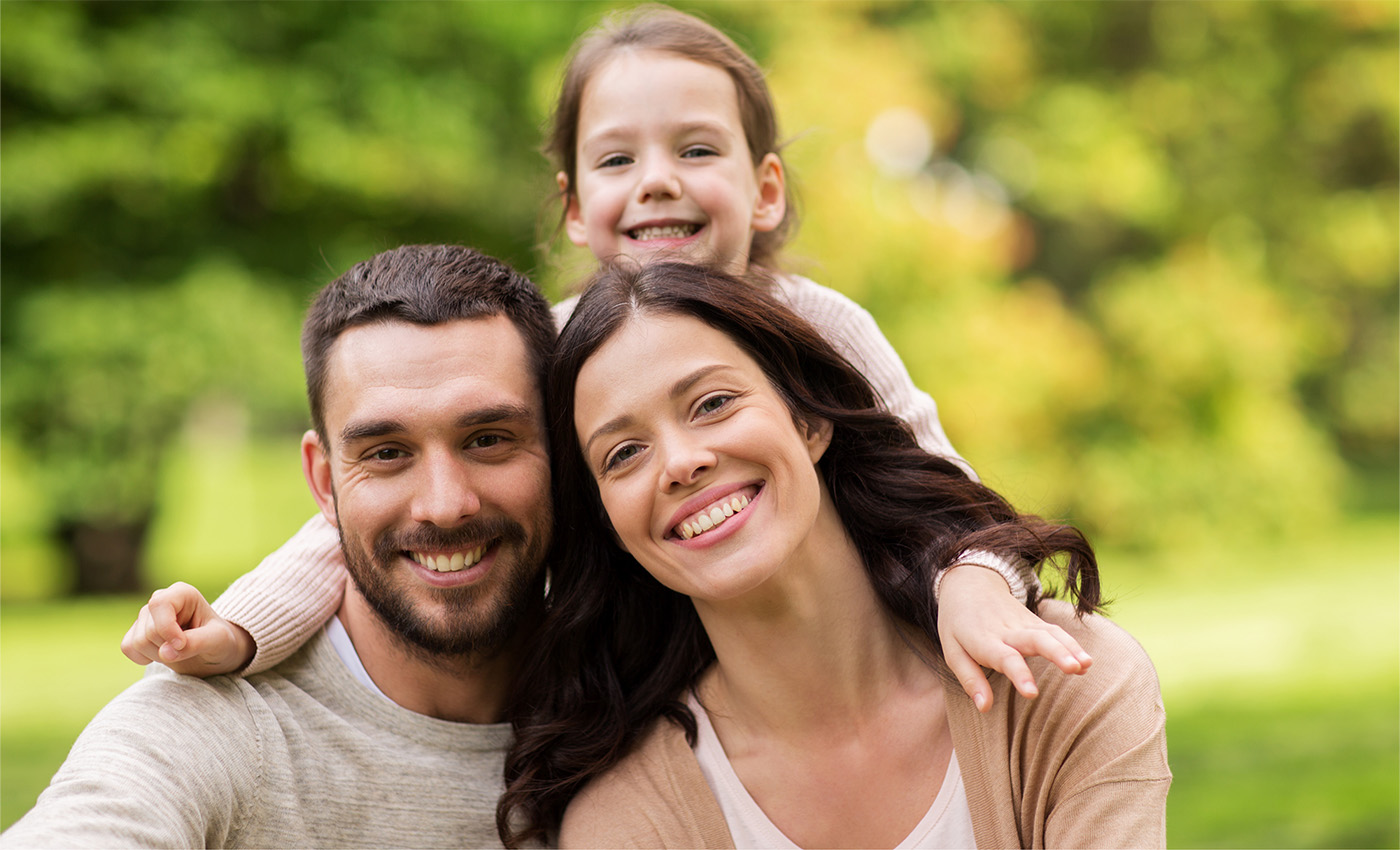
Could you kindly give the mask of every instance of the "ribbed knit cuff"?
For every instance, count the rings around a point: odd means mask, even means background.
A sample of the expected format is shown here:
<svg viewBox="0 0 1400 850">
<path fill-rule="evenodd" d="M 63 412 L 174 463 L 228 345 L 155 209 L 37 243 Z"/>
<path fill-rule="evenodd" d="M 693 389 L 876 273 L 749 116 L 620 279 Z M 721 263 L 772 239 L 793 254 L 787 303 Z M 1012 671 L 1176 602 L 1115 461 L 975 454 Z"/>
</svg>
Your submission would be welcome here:
<svg viewBox="0 0 1400 850">
<path fill-rule="evenodd" d="M 939 600 L 942 580 L 952 569 L 962 566 L 975 566 L 994 571 L 1007 582 L 1009 591 L 1018 601 L 1024 604 L 1028 598 L 1028 587 L 1033 586 L 1037 592 L 1040 588 L 1039 580 L 1029 566 L 1022 561 L 1014 564 L 1009 560 L 992 552 L 979 550 L 962 552 L 952 565 L 938 572 L 934 580 L 934 588 L 935 602 Z"/>
<path fill-rule="evenodd" d="M 285 544 L 262 561 L 256 569 L 236 580 L 213 604 L 216 613 L 248 631 L 255 643 L 255 656 L 240 673 L 246 675 L 265 671 L 289 657 L 340 608 L 347 578 L 337 530 L 318 513 Z"/>
</svg>

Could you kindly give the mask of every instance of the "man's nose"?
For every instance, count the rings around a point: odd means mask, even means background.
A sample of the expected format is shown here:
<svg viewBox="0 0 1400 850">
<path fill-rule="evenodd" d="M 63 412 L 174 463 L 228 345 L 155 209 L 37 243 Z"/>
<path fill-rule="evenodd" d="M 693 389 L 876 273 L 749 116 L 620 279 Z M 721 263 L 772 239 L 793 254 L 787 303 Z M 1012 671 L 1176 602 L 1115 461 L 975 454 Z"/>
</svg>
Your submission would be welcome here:
<svg viewBox="0 0 1400 850">
<path fill-rule="evenodd" d="M 412 520 L 447 528 L 459 525 L 477 514 L 482 506 L 474 483 L 470 466 L 459 458 L 446 456 L 446 452 L 431 454 L 420 461 L 421 474 L 415 484 L 416 490 L 413 500 Z"/>
</svg>

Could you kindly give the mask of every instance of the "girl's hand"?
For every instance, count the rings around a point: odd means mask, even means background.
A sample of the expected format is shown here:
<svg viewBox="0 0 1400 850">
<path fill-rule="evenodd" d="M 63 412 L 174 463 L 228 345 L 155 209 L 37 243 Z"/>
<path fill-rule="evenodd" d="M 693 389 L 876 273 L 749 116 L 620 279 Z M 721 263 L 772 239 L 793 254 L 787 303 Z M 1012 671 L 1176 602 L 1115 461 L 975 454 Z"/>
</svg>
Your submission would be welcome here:
<svg viewBox="0 0 1400 850">
<path fill-rule="evenodd" d="M 938 629 L 945 660 L 979 710 L 985 712 L 992 708 L 992 691 L 982 667 L 994 669 L 1007 676 L 1021 695 L 1030 699 L 1038 695 L 1038 688 L 1024 657 L 1043 656 L 1067 674 L 1082 674 L 1093 661 L 1073 637 L 1059 627 L 1045 622 L 1011 596 L 1005 580 L 994 571 L 973 565 L 953 566 L 941 580 Z"/>
<path fill-rule="evenodd" d="M 179 673 L 205 677 L 240 670 L 252 660 L 256 647 L 247 631 L 217 615 L 198 590 L 186 583 L 177 582 L 168 588 L 156 591 L 141 609 L 136 620 L 121 642 L 122 652 L 135 663 L 144 665 L 154 661 L 162 663 Z"/>
</svg>

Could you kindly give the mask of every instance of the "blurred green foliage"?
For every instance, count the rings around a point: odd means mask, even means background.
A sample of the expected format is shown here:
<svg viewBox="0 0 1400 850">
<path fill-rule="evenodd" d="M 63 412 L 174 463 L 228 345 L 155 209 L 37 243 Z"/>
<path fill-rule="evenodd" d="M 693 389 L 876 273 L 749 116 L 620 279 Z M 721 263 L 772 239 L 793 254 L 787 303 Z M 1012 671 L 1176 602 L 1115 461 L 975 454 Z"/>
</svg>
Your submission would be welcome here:
<svg viewBox="0 0 1400 850">
<path fill-rule="evenodd" d="M 1276 536 L 1327 527 L 1342 506 L 1364 500 L 1394 511 L 1400 431 L 1397 266 L 1400 94 L 1396 4 L 1379 0 L 1262 3 L 886 2 L 686 3 L 735 35 L 767 68 L 790 144 L 784 152 L 804 199 L 804 223 L 787 263 L 867 305 L 940 407 L 950 437 L 986 478 L 1030 509 L 1074 519 L 1107 544 L 1166 546 L 1216 537 Z M 591 263 L 572 246 L 547 245 L 557 211 L 551 167 L 536 152 L 567 45 L 610 6 L 554 2 L 49 3 L 0 3 L 0 246 L 5 272 L 0 309 L 5 444 L 22 447 L 41 524 L 161 512 L 155 471 L 184 435 L 227 428 L 292 440 L 302 425 L 294 329 L 306 295 L 352 263 L 402 242 L 464 242 L 511 261 L 559 296 Z"/>
</svg>

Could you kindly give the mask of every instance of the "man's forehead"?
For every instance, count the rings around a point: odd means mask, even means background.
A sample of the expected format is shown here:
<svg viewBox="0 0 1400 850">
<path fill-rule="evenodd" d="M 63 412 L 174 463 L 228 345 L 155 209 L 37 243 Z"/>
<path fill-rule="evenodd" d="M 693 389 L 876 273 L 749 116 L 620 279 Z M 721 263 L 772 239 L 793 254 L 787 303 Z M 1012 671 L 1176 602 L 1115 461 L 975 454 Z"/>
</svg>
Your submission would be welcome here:
<svg viewBox="0 0 1400 850">
<path fill-rule="evenodd" d="M 327 363 L 326 399 L 327 417 L 350 414 L 345 405 L 360 406 L 378 399 L 390 403 L 409 395 L 433 396 L 444 393 L 459 403 L 479 397 L 483 404 L 510 398 L 537 409 L 540 393 L 522 334 L 507 317 L 498 315 L 430 325 L 421 325 L 395 320 L 358 326 L 343 332 L 335 343 Z"/>
</svg>

